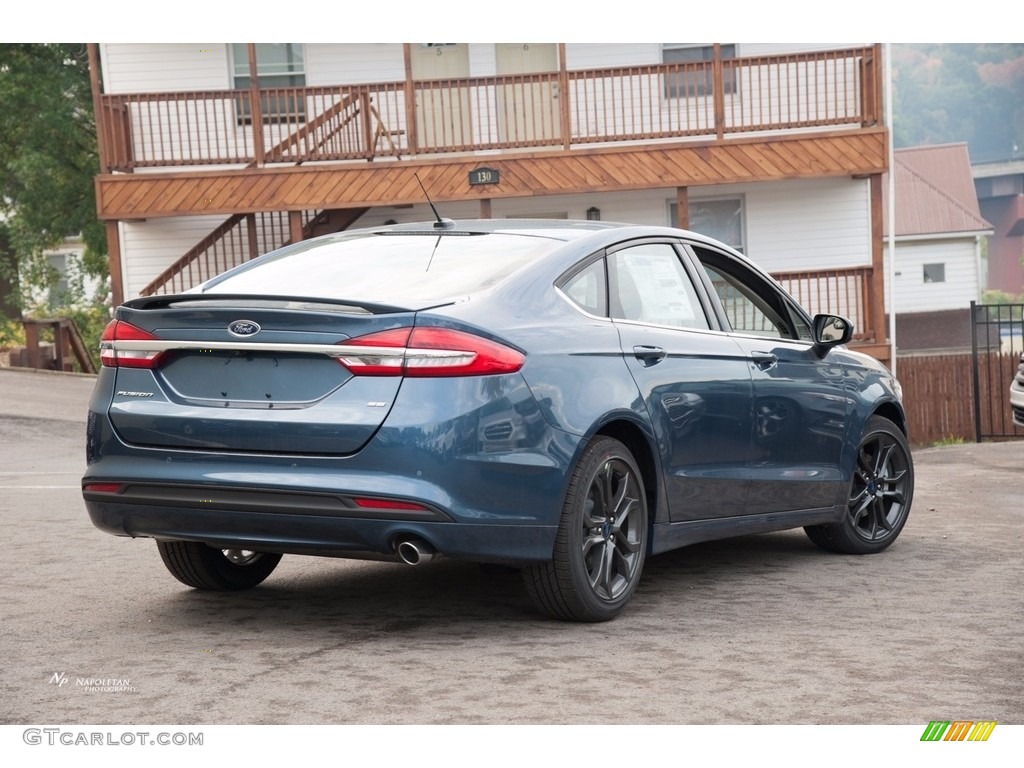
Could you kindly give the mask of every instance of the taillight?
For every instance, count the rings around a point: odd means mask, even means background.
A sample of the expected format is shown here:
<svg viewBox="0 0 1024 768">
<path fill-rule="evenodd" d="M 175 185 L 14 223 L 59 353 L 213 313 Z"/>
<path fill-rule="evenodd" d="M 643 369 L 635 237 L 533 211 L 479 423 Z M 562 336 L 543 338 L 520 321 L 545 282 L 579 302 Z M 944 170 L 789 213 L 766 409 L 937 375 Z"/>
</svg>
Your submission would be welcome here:
<svg viewBox="0 0 1024 768">
<path fill-rule="evenodd" d="M 158 340 L 156 336 L 125 321 L 113 320 L 106 326 L 101 337 L 100 348 L 101 365 L 108 367 L 155 368 L 162 353 L 161 349 L 147 349 L 144 342 Z"/>
<path fill-rule="evenodd" d="M 338 360 L 355 375 L 428 377 L 446 377 L 514 373 L 522 368 L 525 358 L 523 354 L 514 349 L 470 333 L 444 328 L 425 327 L 393 329 L 340 342 L 343 347 L 365 347 L 367 351 L 347 352 L 339 356 Z"/>
</svg>

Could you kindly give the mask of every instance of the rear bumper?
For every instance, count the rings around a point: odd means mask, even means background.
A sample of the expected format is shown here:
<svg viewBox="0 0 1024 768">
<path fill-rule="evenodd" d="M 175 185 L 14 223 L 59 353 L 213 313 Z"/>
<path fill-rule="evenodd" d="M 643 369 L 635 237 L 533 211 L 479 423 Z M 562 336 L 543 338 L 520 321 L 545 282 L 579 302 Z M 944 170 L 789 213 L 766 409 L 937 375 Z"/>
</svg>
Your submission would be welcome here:
<svg viewBox="0 0 1024 768">
<path fill-rule="evenodd" d="M 541 525 L 495 525 L 413 520 L 378 519 L 319 514 L 300 509 L 288 512 L 226 510 L 214 507 L 199 509 L 181 506 L 150 506 L 112 501 L 98 501 L 87 498 L 85 503 L 92 522 L 100 529 L 113 535 L 202 542 L 226 548 L 231 547 L 286 553 L 325 555 L 341 557 L 393 553 L 396 541 L 405 536 L 417 536 L 427 541 L 441 554 L 480 561 L 536 561 L 550 559 L 557 527 Z"/>
</svg>

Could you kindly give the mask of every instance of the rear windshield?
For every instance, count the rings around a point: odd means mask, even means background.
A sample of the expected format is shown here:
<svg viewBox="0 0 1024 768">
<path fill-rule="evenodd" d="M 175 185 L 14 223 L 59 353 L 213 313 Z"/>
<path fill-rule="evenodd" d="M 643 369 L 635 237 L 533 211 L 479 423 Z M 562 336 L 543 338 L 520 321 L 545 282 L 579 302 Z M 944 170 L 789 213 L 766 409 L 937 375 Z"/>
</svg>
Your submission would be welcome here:
<svg viewBox="0 0 1024 768">
<path fill-rule="evenodd" d="M 269 254 L 202 286 L 202 293 L 270 295 L 338 299 L 412 308 L 431 306 L 462 298 L 495 285 L 519 269 L 559 247 L 563 242 L 554 239 L 497 233 L 473 234 L 394 233 L 352 235 L 300 243 Z"/>
</svg>

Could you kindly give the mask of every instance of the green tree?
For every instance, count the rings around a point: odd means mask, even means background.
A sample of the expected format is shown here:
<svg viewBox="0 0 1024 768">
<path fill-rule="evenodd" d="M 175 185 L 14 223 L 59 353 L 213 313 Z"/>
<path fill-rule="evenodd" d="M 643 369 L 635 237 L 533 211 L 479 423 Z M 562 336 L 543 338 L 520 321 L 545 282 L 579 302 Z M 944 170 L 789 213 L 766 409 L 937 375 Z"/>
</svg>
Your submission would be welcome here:
<svg viewBox="0 0 1024 768">
<path fill-rule="evenodd" d="M 81 234 L 86 248 L 82 265 L 87 274 L 105 278 L 107 271 L 105 226 L 96 217 L 94 178 L 99 169 L 86 44 L 0 44 L 0 221 L 4 230 L 0 236 L 0 273 L 0 288 L 8 294 L 0 300 L 8 315 L 21 304 L 16 288 L 20 277 L 22 290 L 50 287 L 56 278 L 45 257 L 45 250 L 56 247 L 69 234 Z"/>
</svg>

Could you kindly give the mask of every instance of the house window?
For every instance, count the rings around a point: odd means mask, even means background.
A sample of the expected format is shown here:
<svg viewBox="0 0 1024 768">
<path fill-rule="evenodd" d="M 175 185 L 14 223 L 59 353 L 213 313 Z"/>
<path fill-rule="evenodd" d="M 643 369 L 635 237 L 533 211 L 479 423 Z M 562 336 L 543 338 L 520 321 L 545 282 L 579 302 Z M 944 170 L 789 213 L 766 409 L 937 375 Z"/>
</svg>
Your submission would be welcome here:
<svg viewBox="0 0 1024 768">
<path fill-rule="evenodd" d="M 664 90 L 666 98 L 687 98 L 712 95 L 713 91 L 713 69 L 711 63 L 714 57 L 714 45 L 700 44 L 674 43 L 662 45 L 662 60 L 664 64 L 691 64 L 696 66 L 684 66 L 677 71 L 673 70 L 665 75 Z M 730 67 L 724 67 L 723 72 L 725 94 L 734 94 L 736 89 L 734 70 Z M 736 44 L 722 44 L 721 49 L 721 59 L 736 58 Z"/>
<path fill-rule="evenodd" d="M 937 264 L 927 264 L 923 265 L 923 283 L 945 283 L 945 263 L 939 263 Z"/>
<path fill-rule="evenodd" d="M 741 197 L 701 200 L 690 200 L 688 208 L 689 222 L 688 229 L 715 239 L 728 245 L 743 253 L 745 249 L 744 238 L 744 222 L 743 201 Z M 669 209 L 670 225 L 675 227 L 679 226 L 678 203 L 670 203 Z"/>
<path fill-rule="evenodd" d="M 278 89 L 302 88 L 306 83 L 303 45 L 295 43 L 256 43 L 255 47 L 258 82 L 261 93 L 260 101 L 261 115 L 264 122 L 302 123 L 306 121 L 305 110 L 305 101 L 301 94 L 291 91 Z M 251 82 L 247 44 L 232 44 L 233 79 L 235 89 L 249 89 Z M 239 122 L 251 124 L 251 112 L 249 100 L 242 97 L 239 101 Z"/>
</svg>

